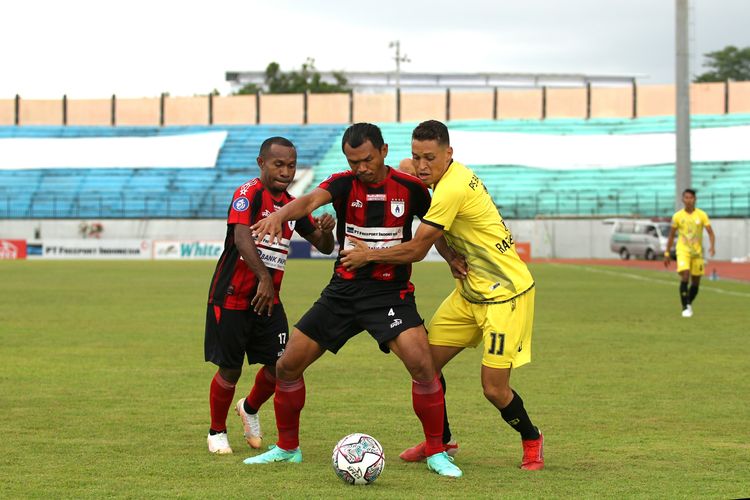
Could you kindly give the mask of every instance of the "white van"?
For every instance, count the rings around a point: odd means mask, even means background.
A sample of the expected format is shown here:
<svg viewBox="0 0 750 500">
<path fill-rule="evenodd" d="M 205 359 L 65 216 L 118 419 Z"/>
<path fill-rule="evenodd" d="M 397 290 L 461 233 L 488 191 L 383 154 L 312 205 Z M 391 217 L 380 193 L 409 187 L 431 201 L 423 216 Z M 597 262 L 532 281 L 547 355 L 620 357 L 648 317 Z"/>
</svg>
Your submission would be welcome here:
<svg viewBox="0 0 750 500">
<path fill-rule="evenodd" d="M 619 254 L 622 259 L 626 260 L 633 256 L 650 260 L 654 260 L 662 256 L 666 250 L 670 226 L 670 222 L 656 222 L 648 220 L 617 219 L 606 221 L 608 223 L 613 223 L 613 230 L 610 241 L 610 247 L 612 251 Z"/>
</svg>

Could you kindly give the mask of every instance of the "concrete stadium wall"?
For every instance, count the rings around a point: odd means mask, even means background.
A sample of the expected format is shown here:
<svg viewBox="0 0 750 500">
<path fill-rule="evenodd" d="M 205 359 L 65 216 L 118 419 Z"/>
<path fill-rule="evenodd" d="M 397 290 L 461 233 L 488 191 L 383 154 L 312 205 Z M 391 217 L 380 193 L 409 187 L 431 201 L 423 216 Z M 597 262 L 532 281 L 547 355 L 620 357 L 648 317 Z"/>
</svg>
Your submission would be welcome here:
<svg viewBox="0 0 750 500">
<path fill-rule="evenodd" d="M 520 219 L 507 221 L 516 241 L 531 243 L 532 258 L 617 258 L 616 254 L 609 249 L 609 242 L 612 225 L 604 224 L 601 219 L 544 219 L 524 220 Z M 103 225 L 102 239 L 194 240 L 223 240 L 226 232 L 225 220 L 213 219 L 209 220 L 123 220 L 83 221 L 88 223 L 99 222 Z M 39 241 L 34 232 L 39 231 L 40 240 L 80 239 L 79 230 L 80 220 L 5 220 L 0 220 L 0 239 L 25 239 L 29 241 Z M 716 260 L 727 260 L 750 256 L 750 219 L 713 219 L 712 225 L 716 234 Z"/>
<path fill-rule="evenodd" d="M 256 118 L 257 112 L 255 95 L 238 95 L 236 96 L 215 96 L 213 99 L 213 116 L 214 124 L 221 125 L 248 124 L 256 124 Z"/>
<path fill-rule="evenodd" d="M 112 118 L 111 114 L 112 108 L 112 99 L 68 99 L 67 104 L 67 121 L 68 125 L 92 126 L 106 126 L 111 125 Z"/>
<path fill-rule="evenodd" d="M 196 96 L 194 97 L 171 97 L 165 98 L 164 105 L 164 125 L 209 125 L 209 119 L 208 96 Z"/>
<path fill-rule="evenodd" d="M 451 120 L 477 119 L 494 119 L 494 111 L 493 107 L 494 101 L 494 92 L 469 92 L 451 91 L 450 98 L 450 116 Z"/>
<path fill-rule="evenodd" d="M 116 103 L 116 124 L 126 126 L 160 126 L 160 98 L 143 98 L 141 99 L 118 99 Z"/>
<path fill-rule="evenodd" d="M 348 93 L 336 93 L 332 94 L 310 94 L 308 97 L 308 123 L 331 124 L 345 124 L 349 122 L 349 117 L 350 97 Z"/>
<path fill-rule="evenodd" d="M 0 125 L 15 125 L 15 100 L 11 99 L 0 99 Z"/>
<path fill-rule="evenodd" d="M 582 118 L 593 117 L 633 118 L 633 87 L 591 87 L 589 95 L 586 88 L 509 89 L 501 88 L 482 91 L 451 91 L 449 99 L 445 90 L 433 92 L 400 92 L 401 121 L 418 121 L 426 119 L 507 119 Z M 160 98 L 115 99 L 116 125 L 208 125 L 213 117 L 214 124 L 305 124 L 305 94 L 262 94 L 208 98 L 204 96 L 182 97 L 164 97 L 163 112 Z M 354 121 L 393 122 L 397 120 L 398 103 L 395 90 L 382 93 L 354 93 L 350 100 L 350 94 L 308 94 L 307 99 L 307 123 L 349 123 L 350 111 Z M 697 114 L 750 113 L 750 82 L 691 84 L 691 112 Z M 669 116 L 675 114 L 675 89 L 673 85 L 640 85 L 635 88 L 636 117 Z M 70 125 L 107 125 L 111 123 L 111 99 L 67 99 L 67 118 Z M 19 124 L 24 125 L 63 125 L 63 100 L 32 100 L 20 99 Z M 0 100 L 0 125 L 12 125 L 15 121 L 15 101 L 11 99 Z"/>
</svg>

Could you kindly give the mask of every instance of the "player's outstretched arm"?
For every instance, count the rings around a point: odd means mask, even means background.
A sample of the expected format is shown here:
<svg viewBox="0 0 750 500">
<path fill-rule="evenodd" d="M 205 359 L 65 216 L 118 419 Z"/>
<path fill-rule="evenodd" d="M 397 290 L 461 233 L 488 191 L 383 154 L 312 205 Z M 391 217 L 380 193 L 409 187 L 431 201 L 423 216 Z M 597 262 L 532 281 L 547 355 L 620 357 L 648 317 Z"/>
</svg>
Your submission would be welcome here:
<svg viewBox="0 0 750 500">
<path fill-rule="evenodd" d="M 250 268 L 258 280 L 258 284 L 256 293 L 251 302 L 254 312 L 260 315 L 266 310 L 269 317 L 272 314 L 275 292 L 272 279 L 268 270 L 260 258 L 249 226 L 241 224 L 235 224 L 234 231 L 234 235 L 235 245 L 247 266 Z"/>
<path fill-rule="evenodd" d="M 280 209 L 267 217 L 255 223 L 251 228 L 258 241 L 263 241 L 267 235 L 272 242 L 281 240 L 282 230 L 282 224 L 290 220 L 296 220 L 311 213 L 319 207 L 330 202 L 332 198 L 329 192 L 321 188 L 317 188 L 311 192 L 296 199 L 285 205 Z"/>
<path fill-rule="evenodd" d="M 331 254 L 335 248 L 333 232 L 336 223 L 334 219 L 331 215 L 326 213 L 319 217 L 314 218 L 316 230 L 312 233 L 303 237 L 306 239 L 322 253 L 327 254 Z"/>
<path fill-rule="evenodd" d="M 430 248 L 443 234 L 442 230 L 426 223 L 421 223 L 411 241 L 388 248 L 374 249 L 369 248 L 362 242 L 355 239 L 355 247 L 341 251 L 342 258 L 341 263 L 348 269 L 355 269 L 372 262 L 396 264 L 406 264 L 423 260 Z"/>
</svg>

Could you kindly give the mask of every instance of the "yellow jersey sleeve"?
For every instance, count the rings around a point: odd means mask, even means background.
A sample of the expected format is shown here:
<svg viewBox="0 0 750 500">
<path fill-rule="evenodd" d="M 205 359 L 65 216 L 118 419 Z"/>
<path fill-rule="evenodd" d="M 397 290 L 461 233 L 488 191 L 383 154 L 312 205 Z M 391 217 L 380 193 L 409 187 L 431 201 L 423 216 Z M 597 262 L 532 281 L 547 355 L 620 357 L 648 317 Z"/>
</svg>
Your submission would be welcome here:
<svg viewBox="0 0 750 500">
<path fill-rule="evenodd" d="M 535 282 L 526 265 L 517 254 L 513 237 L 481 180 L 475 173 L 462 164 L 454 161 L 434 188 L 433 196 L 430 208 L 422 222 L 441 228 L 449 246 L 466 258 L 469 270 L 466 279 L 456 281 L 457 290 L 468 301 L 476 303 L 494 303 L 510 300 L 531 288 Z"/>
<path fill-rule="evenodd" d="M 700 210 L 700 213 L 703 225 L 704 228 L 710 226 L 710 221 L 708 216 L 704 211 Z"/>
</svg>

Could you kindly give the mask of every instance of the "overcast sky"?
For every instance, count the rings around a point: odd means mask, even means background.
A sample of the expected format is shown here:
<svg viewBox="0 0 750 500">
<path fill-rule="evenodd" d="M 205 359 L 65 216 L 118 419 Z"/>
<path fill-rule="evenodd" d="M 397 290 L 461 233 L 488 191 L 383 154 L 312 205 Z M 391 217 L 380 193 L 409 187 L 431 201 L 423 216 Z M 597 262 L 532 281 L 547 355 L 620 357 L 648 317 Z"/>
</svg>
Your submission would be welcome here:
<svg viewBox="0 0 750 500">
<path fill-rule="evenodd" d="M 284 71 L 298 68 L 309 57 L 314 57 L 319 70 L 390 71 L 395 65 L 388 41 L 397 40 L 412 62 L 402 65 L 402 71 L 447 72 L 550 72 L 640 76 L 639 83 L 672 83 L 674 79 L 674 50 L 675 0 L 380 0 L 361 2 L 338 0 L 127 0 L 14 0 L 2 6 L 3 25 L 0 29 L 0 97 L 50 98 L 67 94 L 70 98 L 107 97 L 114 93 L 123 97 L 157 96 L 161 92 L 184 96 L 218 90 L 224 95 L 229 92 L 225 71 L 263 70 L 270 61 L 278 61 Z M 750 0 L 691 0 L 691 73 L 702 73 L 703 54 L 729 45 L 750 46 Z"/>
</svg>

